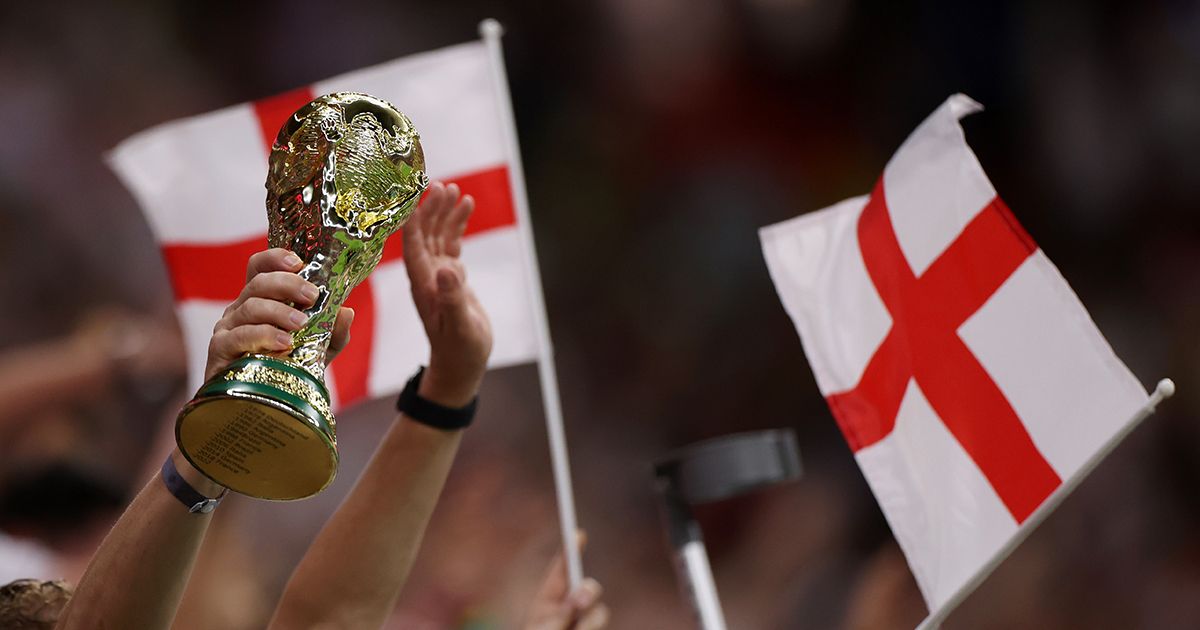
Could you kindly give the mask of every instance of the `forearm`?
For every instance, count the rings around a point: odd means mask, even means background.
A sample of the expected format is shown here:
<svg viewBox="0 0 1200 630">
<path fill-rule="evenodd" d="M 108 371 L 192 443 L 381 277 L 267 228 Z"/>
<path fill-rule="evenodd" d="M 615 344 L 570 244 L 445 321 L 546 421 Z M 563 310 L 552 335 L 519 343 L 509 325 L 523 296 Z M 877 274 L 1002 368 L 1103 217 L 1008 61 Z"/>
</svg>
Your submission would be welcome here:
<svg viewBox="0 0 1200 630">
<path fill-rule="evenodd" d="M 61 402 L 64 397 L 84 397 L 100 390 L 111 378 L 109 361 L 99 351 L 81 351 L 76 343 L 69 339 L 61 339 L 10 351 L 0 358 L 0 399 L 6 402 L 0 409 L 0 426 L 8 421 L 26 418 L 29 411 L 53 401 Z"/>
<path fill-rule="evenodd" d="M 166 489 L 160 474 L 156 473 L 131 504 L 98 549 L 56 628 L 60 630 L 111 628 L 165 629 L 170 627 L 200 546 L 211 519 L 211 514 L 193 514 Z M 214 490 L 197 486 L 201 493 Z"/>
<path fill-rule="evenodd" d="M 394 424 L 353 491 L 309 548 L 289 583 L 271 626 L 275 628 L 377 628 L 385 622 L 414 562 L 422 538 L 462 438 L 459 431 L 443 431 L 402 418 Z M 417 390 L 419 398 L 443 408 L 462 410 L 474 399 L 485 370 L 492 343 L 490 324 L 476 296 L 466 284 L 465 269 L 459 259 L 462 236 L 475 202 L 468 196 L 460 197 L 457 187 L 434 184 L 403 228 L 404 258 L 414 302 L 430 343 L 430 362 Z"/>
<path fill-rule="evenodd" d="M 384 623 L 413 565 L 428 521 L 436 504 L 460 442 L 461 432 L 444 432 L 401 417 L 393 425 L 350 495 L 317 537 L 290 580 L 271 627 L 285 629 L 312 627 L 345 628 L 377 628 Z"/>
</svg>

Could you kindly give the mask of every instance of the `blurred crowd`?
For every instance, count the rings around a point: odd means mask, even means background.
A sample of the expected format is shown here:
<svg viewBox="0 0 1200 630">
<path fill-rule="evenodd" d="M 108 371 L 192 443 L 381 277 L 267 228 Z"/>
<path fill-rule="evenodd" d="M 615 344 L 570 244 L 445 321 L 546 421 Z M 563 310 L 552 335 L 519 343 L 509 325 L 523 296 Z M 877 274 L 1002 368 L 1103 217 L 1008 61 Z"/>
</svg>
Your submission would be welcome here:
<svg viewBox="0 0 1200 630">
<path fill-rule="evenodd" d="M 744 430 L 789 426 L 798 432 L 805 471 L 802 481 L 700 510 L 725 611 L 733 628 L 913 628 L 925 606 L 889 530 L 814 384 L 795 331 L 775 296 L 758 246 L 757 228 L 867 192 L 891 153 L 918 122 L 952 92 L 966 92 L 988 109 L 964 122 L 968 138 L 1003 198 L 1079 294 L 1115 350 L 1146 384 L 1172 376 L 1180 393 L 1129 438 L 948 621 L 947 628 L 1186 628 L 1200 619 L 1200 273 L 1200 4 L 1185 0 L 1095 1 L 618 0 L 408 3 L 361 2 L 168 3 L 128 0 L 116 3 L 5 3 L 0 9 L 0 216 L 0 547 L 7 549 L 0 577 L 79 577 L 94 546 L 169 446 L 173 416 L 184 399 L 182 350 L 159 252 L 134 201 L 104 164 L 104 153 L 127 135 L 160 122 L 278 93 L 340 72 L 475 38 L 478 19 L 501 19 L 562 392 L 581 522 L 589 531 L 588 571 L 605 584 L 615 629 L 664 630 L 694 626 L 677 588 L 651 482 L 654 458 L 689 442 Z M 510 627 L 520 614 L 557 542 L 557 524 L 535 368 L 522 365 L 489 373 L 478 420 L 468 436 L 395 619 L 397 629 Z M 308 502 L 270 506 L 234 497 L 216 528 L 229 557 L 206 563 L 223 606 L 180 615 L 198 628 L 259 628 L 298 557 L 362 466 L 384 427 L 390 401 L 375 401 L 339 415 L 343 469 L 331 490 Z"/>
</svg>

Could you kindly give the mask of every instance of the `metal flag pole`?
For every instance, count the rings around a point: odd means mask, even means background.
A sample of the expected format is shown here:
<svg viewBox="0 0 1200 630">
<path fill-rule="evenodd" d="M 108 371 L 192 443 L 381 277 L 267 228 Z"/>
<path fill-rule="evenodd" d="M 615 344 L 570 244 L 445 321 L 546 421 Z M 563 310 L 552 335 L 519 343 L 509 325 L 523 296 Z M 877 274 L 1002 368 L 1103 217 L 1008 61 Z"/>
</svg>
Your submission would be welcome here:
<svg viewBox="0 0 1200 630">
<path fill-rule="evenodd" d="M 1099 464 L 1109 454 L 1146 418 L 1154 412 L 1159 404 L 1175 393 L 1175 384 L 1170 378 L 1164 378 L 1159 381 L 1149 399 L 1120 430 L 1112 436 L 1065 482 L 1046 499 L 1021 526 L 1013 537 L 982 567 L 944 603 L 918 626 L 917 630 L 937 630 L 949 614 L 959 606 L 995 569 L 1003 561 L 1066 499 Z"/>
<path fill-rule="evenodd" d="M 533 315 L 538 345 L 538 369 L 549 442 L 563 545 L 571 590 L 579 586 L 583 578 L 580 554 L 576 540 L 577 522 L 555 365 L 528 205 L 528 199 L 502 48 L 503 27 L 496 19 L 485 19 L 479 23 L 479 33 L 488 50 L 494 89 L 497 94 L 508 159 L 508 170 L 518 221 L 518 231 L 525 256 L 526 278 L 533 307 Z"/>
</svg>

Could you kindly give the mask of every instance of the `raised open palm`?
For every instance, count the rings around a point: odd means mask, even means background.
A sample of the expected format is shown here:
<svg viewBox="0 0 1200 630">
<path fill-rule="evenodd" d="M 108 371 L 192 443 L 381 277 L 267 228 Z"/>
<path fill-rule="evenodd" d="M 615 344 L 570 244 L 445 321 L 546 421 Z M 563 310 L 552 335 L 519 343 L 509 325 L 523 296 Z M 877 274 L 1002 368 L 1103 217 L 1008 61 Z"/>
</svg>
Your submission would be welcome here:
<svg viewBox="0 0 1200 630">
<path fill-rule="evenodd" d="M 430 186 L 426 195 L 403 228 L 404 257 L 414 302 L 422 320 L 431 346 L 430 366 L 426 377 L 437 380 L 443 404 L 461 405 L 471 401 L 481 381 L 492 346 L 492 334 L 490 322 L 478 299 L 467 283 L 465 267 L 460 259 L 463 235 L 475 203 L 469 195 L 463 196 L 456 184 L 444 185 L 438 182 Z"/>
</svg>

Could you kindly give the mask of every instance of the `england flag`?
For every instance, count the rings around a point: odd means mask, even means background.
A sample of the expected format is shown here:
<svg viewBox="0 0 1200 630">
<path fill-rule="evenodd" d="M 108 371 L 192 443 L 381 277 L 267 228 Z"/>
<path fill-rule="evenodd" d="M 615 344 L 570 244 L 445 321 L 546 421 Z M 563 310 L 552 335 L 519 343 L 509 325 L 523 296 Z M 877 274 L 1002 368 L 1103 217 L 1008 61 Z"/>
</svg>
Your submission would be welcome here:
<svg viewBox="0 0 1200 630">
<path fill-rule="evenodd" d="M 776 290 L 798 331 L 818 384 L 915 575 L 934 621 L 978 583 L 1168 390 L 1152 399 L 1111 349 L 1066 281 L 998 196 L 965 139 L 959 119 L 982 108 L 962 94 L 952 96 L 914 131 L 891 159 L 871 193 L 761 230 L 762 247 Z"/>
<path fill-rule="evenodd" d="M 510 176 L 514 160 L 503 137 L 507 112 L 496 89 L 486 44 L 480 41 L 415 55 L 325 80 L 277 96 L 159 125 L 123 141 L 109 154 L 111 165 L 139 202 L 160 245 L 169 273 L 188 350 L 190 386 L 200 386 L 208 340 L 225 306 L 236 298 L 243 285 L 247 257 L 266 247 L 265 182 L 270 146 L 285 118 L 318 95 L 342 91 L 363 92 L 386 99 L 410 117 L 420 134 L 430 179 L 456 183 L 476 200 L 476 209 L 467 228 L 462 257 L 476 292 L 496 330 L 491 367 L 534 361 L 539 351 L 525 265 L 530 265 L 520 241 Z M 353 341 L 331 365 L 326 378 L 339 407 L 399 390 L 418 364 L 428 358 L 428 344 L 410 298 L 399 233 L 388 241 L 379 267 L 349 297 L 345 305 L 356 309 Z"/>
</svg>

